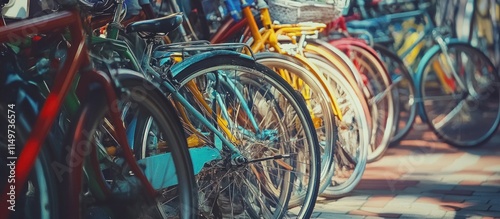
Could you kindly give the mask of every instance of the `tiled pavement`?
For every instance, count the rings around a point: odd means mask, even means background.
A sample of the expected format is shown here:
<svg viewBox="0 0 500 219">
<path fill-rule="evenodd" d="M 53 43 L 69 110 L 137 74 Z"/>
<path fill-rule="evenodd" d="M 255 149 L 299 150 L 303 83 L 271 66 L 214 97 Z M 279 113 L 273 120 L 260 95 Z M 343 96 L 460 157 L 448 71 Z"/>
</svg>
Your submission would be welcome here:
<svg viewBox="0 0 500 219">
<path fill-rule="evenodd" d="M 441 142 L 425 125 L 416 124 L 413 130 L 400 145 L 389 149 L 381 160 L 368 165 L 362 180 L 355 190 L 350 194 L 342 198 L 332 199 L 318 198 L 314 213 L 312 218 L 322 218 L 326 219 L 335 218 L 500 218 L 500 131 L 484 146 L 471 149 L 458 149 Z"/>
</svg>

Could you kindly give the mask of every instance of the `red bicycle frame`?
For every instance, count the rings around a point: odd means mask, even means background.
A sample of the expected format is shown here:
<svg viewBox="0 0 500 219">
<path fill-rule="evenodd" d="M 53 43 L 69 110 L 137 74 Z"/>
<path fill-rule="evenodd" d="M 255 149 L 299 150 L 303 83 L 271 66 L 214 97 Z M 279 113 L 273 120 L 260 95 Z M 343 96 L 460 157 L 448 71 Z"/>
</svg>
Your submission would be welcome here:
<svg viewBox="0 0 500 219">
<path fill-rule="evenodd" d="M 247 22 L 246 18 L 240 19 L 242 20 L 236 21 L 231 17 L 224 22 L 223 22 L 214 35 L 211 37 L 210 42 L 213 44 L 223 43 L 240 32 L 242 28 L 245 28 L 245 32 L 247 32 L 246 29 L 248 29 Z"/>
<path fill-rule="evenodd" d="M 0 25 L 0 43 L 10 42 L 23 39 L 28 35 L 38 34 L 48 32 L 62 31 L 68 27 L 71 37 L 71 46 L 68 50 L 66 62 L 56 76 L 54 83 L 29 136 L 16 162 L 15 194 L 18 196 L 26 183 L 29 174 L 32 169 L 43 144 L 57 116 L 65 97 L 69 90 L 77 73 L 80 71 L 81 77 L 78 90 L 87 93 L 90 83 L 99 83 L 104 90 L 110 110 L 110 117 L 115 127 L 115 131 L 118 143 L 122 146 L 125 158 L 133 171 L 145 188 L 149 196 L 154 197 L 156 192 L 137 164 L 126 139 L 125 129 L 122 122 L 116 101 L 117 97 L 111 78 L 104 73 L 89 68 L 90 64 L 80 12 L 76 10 L 71 10 L 54 13 L 33 19 L 22 21 L 4 26 Z M 74 160 L 80 160 L 70 166 L 69 179 L 68 179 L 70 191 L 66 191 L 64 202 L 68 205 L 63 218 L 79 218 L 80 196 L 82 181 L 82 169 L 83 157 L 78 151 L 86 151 L 83 144 L 73 144 L 69 156 Z M 3 190 L 0 214 L 8 217 L 10 211 L 7 207 L 8 193 L 11 189 L 8 184 Z"/>
<path fill-rule="evenodd" d="M 350 47 L 353 46 L 359 47 L 366 51 L 368 51 L 372 56 L 376 58 L 377 62 L 381 64 L 385 69 L 386 67 L 385 63 L 380 59 L 380 58 L 376 51 L 364 41 L 363 40 L 352 37 L 347 37 L 343 38 L 331 40 L 328 42 L 335 47 L 341 50 L 349 56 L 350 52 Z M 333 29 L 338 29 L 343 32 L 346 33 L 348 32 L 346 23 L 346 19 L 343 17 L 341 17 L 336 20 L 331 22 L 328 26 L 330 30 Z M 359 65 L 355 62 L 356 67 L 359 69 Z"/>
<path fill-rule="evenodd" d="M 246 18 L 239 21 L 230 18 L 223 22 L 219 28 L 210 40 L 213 44 L 226 42 L 226 41 L 240 32 L 242 28 L 247 28 L 247 22 Z M 360 47 L 368 52 L 376 58 L 379 63 L 385 68 L 385 64 L 380 58 L 375 50 L 364 42 L 364 41 L 356 38 L 350 37 L 346 37 L 348 38 L 343 38 L 329 41 L 330 44 L 341 50 L 345 53 L 349 55 L 350 46 L 355 46 Z M 336 20 L 329 24 L 327 29 L 332 29 L 337 28 L 344 32 L 347 32 L 347 28 L 344 17 L 340 17 L 340 18 Z M 355 62 L 354 64 L 359 68 L 359 64 L 358 66 Z"/>
</svg>

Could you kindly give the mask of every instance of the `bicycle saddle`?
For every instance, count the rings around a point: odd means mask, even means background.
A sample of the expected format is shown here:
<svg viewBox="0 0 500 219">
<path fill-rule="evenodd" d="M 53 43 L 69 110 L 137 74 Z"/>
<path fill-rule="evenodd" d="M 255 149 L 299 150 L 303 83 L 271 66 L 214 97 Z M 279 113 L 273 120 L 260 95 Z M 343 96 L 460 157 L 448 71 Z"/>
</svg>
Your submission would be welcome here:
<svg viewBox="0 0 500 219">
<path fill-rule="evenodd" d="M 176 13 L 160 18 L 134 22 L 130 24 L 126 27 L 126 33 L 140 32 L 144 32 L 156 34 L 167 34 L 175 29 L 182 24 L 183 20 L 182 13 Z"/>
</svg>

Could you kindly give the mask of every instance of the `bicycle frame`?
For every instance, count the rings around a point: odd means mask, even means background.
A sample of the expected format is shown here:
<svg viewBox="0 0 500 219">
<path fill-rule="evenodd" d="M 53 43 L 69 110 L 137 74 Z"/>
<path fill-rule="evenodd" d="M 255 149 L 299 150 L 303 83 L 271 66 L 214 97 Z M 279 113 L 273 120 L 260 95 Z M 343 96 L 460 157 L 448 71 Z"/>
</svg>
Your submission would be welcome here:
<svg viewBox="0 0 500 219">
<path fill-rule="evenodd" d="M 420 33 L 418 38 L 407 48 L 399 53 L 403 61 L 406 57 L 412 53 L 414 49 L 418 47 L 421 42 L 426 39 L 426 37 L 432 36 L 434 41 L 435 41 L 445 54 L 447 54 L 447 50 L 446 43 L 443 38 L 439 33 L 433 20 L 427 11 L 423 9 L 413 11 L 405 12 L 395 14 L 385 15 L 384 16 L 389 22 L 400 21 L 415 17 L 423 16 L 426 21 L 426 24 L 422 33 Z M 456 85 L 446 78 L 451 78 L 453 77 L 461 88 L 465 88 L 464 84 L 451 64 L 452 62 L 448 55 L 444 55 L 445 60 L 451 68 L 451 75 L 443 70 L 438 64 L 434 64 L 433 66 L 437 73 L 439 79 L 447 91 L 453 91 Z"/>
<path fill-rule="evenodd" d="M 158 82 L 163 86 L 161 87 L 166 89 L 168 93 L 170 93 L 176 102 L 180 103 L 180 105 L 176 104 L 177 106 L 181 106 L 189 112 L 193 114 L 198 120 L 218 137 L 222 142 L 225 145 L 232 151 L 236 154 L 241 154 L 237 148 L 232 141 L 235 141 L 226 125 L 228 120 L 223 118 L 218 115 L 217 120 L 218 125 L 222 128 L 224 133 L 230 137 L 225 137 L 220 131 L 193 106 L 183 96 L 179 91 L 177 87 L 168 80 L 163 80 Z M 149 65 L 152 49 L 150 48 L 146 54 L 142 65 L 145 69 L 145 74 L 152 76 L 155 78 L 164 78 Z M 190 89 L 194 95 L 196 99 L 202 103 L 204 109 L 211 113 L 212 113 L 212 110 L 205 101 L 204 98 L 200 92 L 195 92 L 198 90 L 195 86 L 197 85 L 188 85 L 188 89 Z M 262 132 L 259 129 L 255 119 L 250 116 L 251 122 L 256 132 L 258 133 Z M 236 89 L 234 90 L 237 96 L 242 102 L 246 102 L 242 98 L 242 94 Z M 227 82 L 225 83 L 230 83 L 230 81 L 223 77 L 221 79 L 221 74 L 218 74 L 218 79 Z M 242 106 L 246 109 L 243 110 L 249 115 L 251 115 L 250 110 L 248 106 Z M 171 71 L 175 73 L 175 70 Z M 222 104 L 219 100 L 219 104 Z M 154 45 L 149 45 L 151 47 Z"/>
<path fill-rule="evenodd" d="M 424 32 L 419 35 L 419 37 L 409 48 L 402 52 L 401 56 L 404 58 L 410 54 L 414 48 L 415 48 L 427 37 L 432 36 L 434 41 L 436 42 L 441 49 L 445 55 L 445 60 L 448 64 L 451 69 L 451 75 L 447 72 L 442 70 L 435 62 L 433 65 L 434 69 L 435 69 L 439 79 L 445 88 L 446 90 L 450 91 L 454 90 L 456 85 L 447 79 L 453 77 L 461 88 L 467 88 L 463 82 L 458 75 L 457 71 L 453 68 L 452 61 L 447 54 L 447 48 L 446 43 L 443 38 L 436 29 L 436 26 L 433 21 L 429 14 L 426 10 L 416 10 L 416 11 L 401 13 L 399 14 L 387 15 L 390 21 L 394 21 L 408 18 L 410 17 L 423 16 L 427 20 L 424 30 Z"/>
<path fill-rule="evenodd" d="M 343 62 L 341 57 L 336 54 L 330 54 L 334 51 L 326 51 L 322 47 L 324 46 L 319 46 L 311 44 L 306 44 L 304 49 L 308 52 L 312 52 L 325 58 L 331 63 L 333 63 L 343 75 L 350 78 L 353 77 L 359 82 L 359 87 L 362 87 L 361 79 L 358 78 L 356 74 L 350 75 L 349 76 L 349 72 L 354 71 L 356 67 L 351 66 L 347 63 Z M 210 40 L 211 43 L 214 44 L 222 43 L 226 41 L 237 34 L 242 29 L 246 27 L 245 32 L 249 31 L 248 25 L 247 18 L 243 17 L 240 21 L 236 22 L 232 17 L 229 17 L 220 27 Z M 343 55 L 344 55 L 342 51 L 337 51 Z"/>
<path fill-rule="evenodd" d="M 119 21 L 116 15 L 111 23 L 115 25 L 108 25 L 107 30 L 108 33 L 107 38 L 93 37 L 92 40 L 96 44 L 111 44 L 113 50 L 118 52 L 128 59 L 136 71 L 141 72 L 148 78 L 156 78 L 158 83 L 173 97 L 174 103 L 178 109 L 184 121 L 188 121 L 187 116 L 183 110 L 185 109 L 193 115 L 221 141 L 236 157 L 242 155 L 236 145 L 238 142 L 231 132 L 229 126 L 231 125 L 226 111 L 222 110 L 222 116 L 217 114 L 217 121 L 218 127 L 222 129 L 222 132 L 191 104 L 179 91 L 178 87 L 172 83 L 150 66 L 150 62 L 153 52 L 153 44 L 154 40 L 149 40 L 143 60 L 139 61 L 133 54 L 131 49 L 127 43 L 116 39 L 118 38 L 118 33 Z M 262 132 L 258 126 L 256 120 L 252 117 L 250 108 L 246 105 L 242 95 L 238 89 L 234 89 L 236 96 L 243 104 L 242 108 L 246 112 L 256 134 L 260 135 Z M 194 84 L 188 84 L 186 87 L 191 91 L 194 96 L 202 105 L 204 110 L 211 114 L 213 111 L 206 102 L 203 97 Z M 199 147 L 202 143 L 199 138 L 190 137 L 188 140 L 188 147 Z M 218 79 L 222 81 L 232 88 L 236 86 L 222 74 L 218 74 Z M 203 135 L 199 131 L 195 130 L 192 124 L 188 123 L 188 128 L 199 135 Z M 223 110 L 224 106 L 218 93 L 216 99 Z M 118 9 L 123 5 L 123 1 L 117 1 Z M 174 69 L 171 74 L 176 74 Z M 223 148 L 218 147 L 219 151 Z"/>
<path fill-rule="evenodd" d="M 71 46 L 68 51 L 66 62 L 56 76 L 54 84 L 50 91 L 30 134 L 16 162 L 16 175 L 15 190 L 16 194 L 20 193 L 24 185 L 47 136 L 69 91 L 78 72 L 83 75 L 79 83 L 78 92 L 82 97 L 88 91 L 90 83 L 97 83 L 101 85 L 105 92 L 108 105 L 111 109 L 110 117 L 113 124 L 122 124 L 120 112 L 115 103 L 117 97 L 113 81 L 107 74 L 89 68 L 90 62 L 79 10 L 57 12 L 30 20 L 23 21 L 6 26 L 0 26 L 0 42 L 5 42 L 18 38 L 22 38 L 29 34 L 35 34 L 68 28 L 71 35 Z M 78 151 L 85 151 L 86 149 L 74 146 L 70 150 L 69 155 L 72 159 L 76 158 L 77 162 L 69 168 L 69 176 L 70 190 L 67 195 L 68 205 L 66 218 L 73 218 L 72 213 L 79 212 L 80 206 L 81 179 L 83 158 Z M 124 156 L 132 171 L 139 179 L 145 188 L 147 195 L 154 197 L 156 192 L 144 175 L 137 163 L 127 141 L 125 129 L 122 125 L 115 125 L 118 144 L 123 145 Z M 10 213 L 4 201 L 1 205 L 0 214 L 6 216 Z M 7 193 L 10 188 L 5 188 L 1 198 L 7 199 Z M 28 27 L 30 32 L 26 33 Z"/>
<path fill-rule="evenodd" d="M 264 29 L 260 30 L 248 4 L 242 4 L 243 19 L 235 23 L 235 20 L 229 19 L 226 23 L 222 24 L 217 32 L 210 41 L 213 43 L 220 43 L 237 34 L 245 25 L 249 30 L 253 38 L 253 41 L 251 46 L 252 52 L 262 51 L 266 44 L 272 48 L 278 53 L 292 56 L 298 60 L 317 78 L 321 78 L 323 77 L 317 68 L 308 61 L 304 56 L 299 53 L 292 55 L 289 54 L 281 48 L 277 38 L 281 34 L 292 36 L 302 36 L 310 34 L 315 34 L 321 30 L 325 26 L 318 26 L 303 24 L 290 24 L 278 25 L 272 24 L 271 17 L 265 1 L 257 0 L 260 12 L 260 16 Z M 332 103 L 335 116 L 341 120 L 342 120 L 342 114 L 334 96 L 329 86 L 325 84 L 324 80 L 319 80 L 322 87 L 326 90 Z M 286 74 L 278 72 L 282 77 L 290 83 L 295 88 L 299 86 L 295 82 L 298 80 L 294 80 Z M 321 54 L 328 54 L 325 52 L 320 52 L 321 48 L 312 46 L 309 46 L 312 50 Z M 339 63 L 335 59 L 328 59 L 334 63 Z M 307 99 L 307 94 L 303 94 Z M 333 57 L 325 57 L 329 58 Z"/>
<path fill-rule="evenodd" d="M 420 33 L 418 38 L 410 47 L 403 51 L 402 51 L 400 55 L 403 59 L 409 55 L 415 47 L 416 48 L 425 38 L 425 37 L 430 35 L 435 28 L 435 26 L 430 16 L 427 11 L 423 10 L 417 10 L 415 11 L 405 12 L 396 14 L 388 15 L 386 15 L 389 21 L 394 22 L 392 21 L 406 20 L 406 19 L 420 16 L 424 16 L 424 17 L 427 21 L 423 32 Z"/>
</svg>

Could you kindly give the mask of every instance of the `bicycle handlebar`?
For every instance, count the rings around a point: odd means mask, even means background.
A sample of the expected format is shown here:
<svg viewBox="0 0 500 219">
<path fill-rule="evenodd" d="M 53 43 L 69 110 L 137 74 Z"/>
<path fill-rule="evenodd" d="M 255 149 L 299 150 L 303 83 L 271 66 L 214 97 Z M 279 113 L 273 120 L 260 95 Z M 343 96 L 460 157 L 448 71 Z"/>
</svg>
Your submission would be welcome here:
<svg viewBox="0 0 500 219">
<path fill-rule="evenodd" d="M 407 19 L 411 17 L 415 17 L 423 15 L 427 12 L 426 11 L 422 9 L 420 9 L 418 10 L 412 11 L 399 13 L 386 15 L 385 16 L 388 20 L 392 21 L 403 20 Z"/>
</svg>

